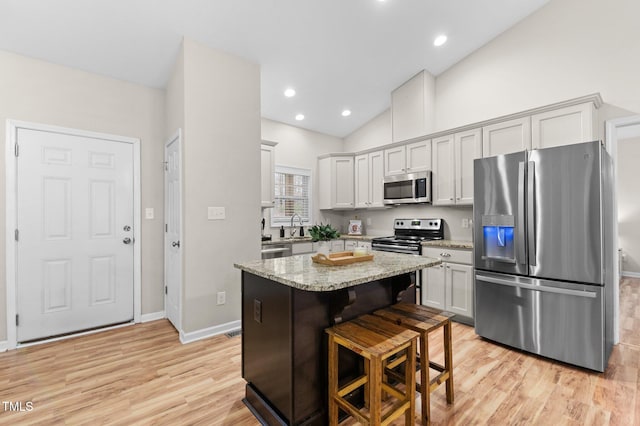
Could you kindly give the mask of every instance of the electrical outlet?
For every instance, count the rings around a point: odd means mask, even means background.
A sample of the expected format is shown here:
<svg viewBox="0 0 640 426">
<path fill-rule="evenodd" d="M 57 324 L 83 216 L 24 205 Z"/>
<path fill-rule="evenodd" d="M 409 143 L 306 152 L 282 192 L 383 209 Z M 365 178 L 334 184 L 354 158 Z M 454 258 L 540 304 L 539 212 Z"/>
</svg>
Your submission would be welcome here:
<svg viewBox="0 0 640 426">
<path fill-rule="evenodd" d="M 209 220 L 224 220 L 226 217 L 225 207 L 208 207 L 207 214 L 208 221 Z"/>
<path fill-rule="evenodd" d="M 154 208 L 145 208 L 145 218 L 148 219 L 154 219 Z"/>
<path fill-rule="evenodd" d="M 366 224 L 367 226 L 371 226 L 372 222 L 371 218 L 367 218 L 366 220 Z"/>
<path fill-rule="evenodd" d="M 226 302 L 226 293 L 223 291 L 217 293 L 217 305 L 224 305 Z"/>
<path fill-rule="evenodd" d="M 469 219 L 465 218 L 463 218 L 462 221 L 462 228 L 469 228 Z"/>
</svg>

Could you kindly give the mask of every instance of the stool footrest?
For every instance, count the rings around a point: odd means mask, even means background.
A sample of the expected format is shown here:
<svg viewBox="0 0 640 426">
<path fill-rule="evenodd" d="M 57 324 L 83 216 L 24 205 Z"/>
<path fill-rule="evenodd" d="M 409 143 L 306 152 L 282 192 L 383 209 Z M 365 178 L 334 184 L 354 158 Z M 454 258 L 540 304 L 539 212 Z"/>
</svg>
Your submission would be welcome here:
<svg viewBox="0 0 640 426">
<path fill-rule="evenodd" d="M 406 412 L 411 402 L 404 400 L 406 401 L 400 401 L 395 403 L 387 415 L 383 417 L 381 422 L 381 426 L 384 426 L 389 424 Z"/>
<path fill-rule="evenodd" d="M 348 394 L 362 386 L 368 382 L 368 377 L 365 375 L 363 375 L 350 382 L 346 385 L 342 387 L 338 390 L 338 394 L 341 398 Z"/>
<path fill-rule="evenodd" d="M 344 399 L 340 397 L 334 397 L 334 400 L 338 406 L 352 416 L 359 422 L 362 424 L 369 424 L 369 420 L 361 413 L 359 409 Z"/>
<path fill-rule="evenodd" d="M 381 389 L 395 398 L 399 400 L 405 400 L 407 399 L 407 395 L 403 393 L 396 388 L 388 384 L 383 382 L 381 386 Z"/>
<path fill-rule="evenodd" d="M 430 380 L 429 388 L 429 392 L 432 392 L 440 386 L 438 385 L 440 385 L 445 382 L 449 379 L 450 375 L 448 371 L 444 372 L 443 372 L 434 378 Z"/>
<path fill-rule="evenodd" d="M 442 365 L 435 362 L 430 361 L 429 363 L 429 367 L 440 372 L 442 372 L 446 370 L 446 368 Z"/>
<path fill-rule="evenodd" d="M 405 354 L 401 356 L 388 363 L 387 362 L 386 368 L 391 369 L 392 369 L 405 362 L 407 358 L 406 354 Z"/>
</svg>

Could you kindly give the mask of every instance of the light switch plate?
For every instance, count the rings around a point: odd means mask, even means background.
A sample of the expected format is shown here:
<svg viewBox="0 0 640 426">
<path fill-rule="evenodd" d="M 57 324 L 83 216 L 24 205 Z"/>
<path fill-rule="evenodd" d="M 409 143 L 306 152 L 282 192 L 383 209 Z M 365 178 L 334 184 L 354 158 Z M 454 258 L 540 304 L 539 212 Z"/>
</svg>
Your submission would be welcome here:
<svg viewBox="0 0 640 426">
<path fill-rule="evenodd" d="M 226 217 L 225 207 L 208 207 L 208 210 L 207 214 L 208 220 L 224 220 Z"/>
<path fill-rule="evenodd" d="M 154 208 L 145 208 L 145 218 L 148 219 L 154 219 Z"/>
</svg>

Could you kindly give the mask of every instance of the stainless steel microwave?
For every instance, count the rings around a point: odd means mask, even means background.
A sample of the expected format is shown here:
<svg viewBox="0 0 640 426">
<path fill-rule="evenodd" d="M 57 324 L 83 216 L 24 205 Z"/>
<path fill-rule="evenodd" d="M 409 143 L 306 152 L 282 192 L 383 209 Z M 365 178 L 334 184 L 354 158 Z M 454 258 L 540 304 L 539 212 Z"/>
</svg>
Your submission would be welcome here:
<svg viewBox="0 0 640 426">
<path fill-rule="evenodd" d="M 383 191 L 384 197 L 383 204 L 401 204 L 424 203 L 429 203 L 432 201 L 431 196 L 431 171 L 419 172 L 408 174 L 390 176 L 384 178 L 384 189 Z"/>
</svg>

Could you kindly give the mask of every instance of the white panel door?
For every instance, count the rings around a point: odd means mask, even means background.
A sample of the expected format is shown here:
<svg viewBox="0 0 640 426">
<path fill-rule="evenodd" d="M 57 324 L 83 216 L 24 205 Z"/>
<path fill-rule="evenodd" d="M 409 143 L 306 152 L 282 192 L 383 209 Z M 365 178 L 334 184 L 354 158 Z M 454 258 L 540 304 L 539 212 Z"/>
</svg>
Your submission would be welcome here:
<svg viewBox="0 0 640 426">
<path fill-rule="evenodd" d="M 384 180 L 384 162 L 383 151 L 376 151 L 368 154 L 369 160 L 368 169 L 369 167 L 369 207 L 384 207 L 383 200 L 384 192 L 384 188 L 383 184 Z"/>
<path fill-rule="evenodd" d="M 592 141 L 598 139 L 595 115 L 595 108 L 593 103 L 587 103 L 568 107 L 533 115 L 531 118 L 532 134 L 532 148 L 537 149 Z"/>
<path fill-rule="evenodd" d="M 165 249 L 165 308 L 167 317 L 177 330 L 181 331 L 182 253 L 181 246 L 182 214 L 181 143 L 180 133 L 165 146 L 165 237 L 164 241 Z"/>
<path fill-rule="evenodd" d="M 446 310 L 450 311 L 457 314 L 471 318 L 475 317 L 473 307 L 474 303 L 473 288 L 473 267 L 469 265 L 452 264 L 446 263 L 446 297 L 447 303 Z"/>
<path fill-rule="evenodd" d="M 482 145 L 483 143 L 482 152 L 484 158 L 511 153 L 531 149 L 531 117 L 523 117 L 521 118 L 506 121 L 483 127 Z"/>
<path fill-rule="evenodd" d="M 455 203 L 454 198 L 454 192 L 455 188 L 454 183 L 454 135 L 448 135 L 432 140 L 433 158 L 432 185 L 433 198 L 432 205 L 452 205 Z"/>
<path fill-rule="evenodd" d="M 19 319 L 16 341 L 21 342 L 133 320 L 134 277 L 133 220 L 134 197 L 133 188 L 133 144 L 88 137 L 19 128 L 17 136 L 19 155 L 17 159 L 17 226 L 19 233 L 17 248 L 17 312 Z"/>
<path fill-rule="evenodd" d="M 431 152 L 431 140 L 425 140 L 406 145 L 406 172 L 409 173 L 431 170 L 432 163 Z"/>
<path fill-rule="evenodd" d="M 437 266 L 428 268 L 422 271 L 421 295 L 421 303 L 426 306 L 429 306 L 440 309 L 445 309 L 446 305 L 445 276 L 445 262 Z"/>
<path fill-rule="evenodd" d="M 481 141 L 482 133 L 480 129 L 477 129 L 455 134 L 455 150 L 454 154 L 455 162 L 455 190 L 456 198 L 455 203 L 459 205 L 472 205 L 474 188 L 473 180 L 474 172 L 474 160 L 482 157 L 482 143 Z"/>
<path fill-rule="evenodd" d="M 355 176 L 355 208 L 368 208 L 370 203 L 369 199 L 370 197 L 369 180 L 369 155 L 367 154 L 355 156 L 354 164 L 355 170 L 354 174 Z"/>
<path fill-rule="evenodd" d="M 399 175 L 406 173 L 406 156 L 405 145 L 384 150 L 384 158 L 385 176 Z"/>
</svg>

